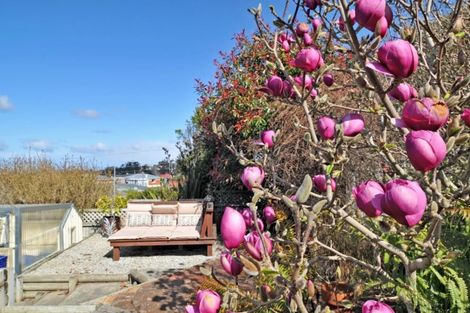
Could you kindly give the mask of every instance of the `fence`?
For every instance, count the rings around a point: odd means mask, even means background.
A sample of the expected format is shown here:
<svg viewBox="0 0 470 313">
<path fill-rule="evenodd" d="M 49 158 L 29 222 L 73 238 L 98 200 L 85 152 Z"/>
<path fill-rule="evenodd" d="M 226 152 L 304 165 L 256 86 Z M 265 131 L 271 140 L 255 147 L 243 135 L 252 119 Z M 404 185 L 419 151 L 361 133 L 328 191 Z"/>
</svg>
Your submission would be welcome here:
<svg viewBox="0 0 470 313">
<path fill-rule="evenodd" d="M 101 226 L 102 219 L 109 214 L 103 212 L 98 209 L 88 209 L 81 212 L 80 215 L 83 225 L 83 236 L 88 237 L 92 235 L 97 232 L 97 231 Z M 120 212 L 115 214 L 115 216 L 120 218 L 122 222 L 125 217 L 125 211 Z"/>
<path fill-rule="evenodd" d="M 252 193 L 247 191 L 220 190 L 212 190 L 211 195 L 213 197 L 214 207 L 214 220 L 218 225 L 223 213 L 223 209 L 228 206 L 235 208 L 239 208 L 246 207 L 246 204 L 251 201 Z"/>
</svg>

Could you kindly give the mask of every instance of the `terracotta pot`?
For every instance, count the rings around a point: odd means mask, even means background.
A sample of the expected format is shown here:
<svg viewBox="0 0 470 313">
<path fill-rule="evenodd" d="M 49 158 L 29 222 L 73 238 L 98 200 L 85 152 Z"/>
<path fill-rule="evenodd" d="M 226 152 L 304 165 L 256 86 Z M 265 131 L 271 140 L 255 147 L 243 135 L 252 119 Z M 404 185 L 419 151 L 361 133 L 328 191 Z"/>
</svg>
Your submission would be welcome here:
<svg viewBox="0 0 470 313">
<path fill-rule="evenodd" d="M 322 283 L 320 287 L 321 295 L 322 300 L 328 304 L 337 307 L 341 306 L 341 302 L 345 300 L 350 300 L 353 295 L 353 288 L 346 283 L 342 282 L 331 282 L 329 283 Z"/>
</svg>

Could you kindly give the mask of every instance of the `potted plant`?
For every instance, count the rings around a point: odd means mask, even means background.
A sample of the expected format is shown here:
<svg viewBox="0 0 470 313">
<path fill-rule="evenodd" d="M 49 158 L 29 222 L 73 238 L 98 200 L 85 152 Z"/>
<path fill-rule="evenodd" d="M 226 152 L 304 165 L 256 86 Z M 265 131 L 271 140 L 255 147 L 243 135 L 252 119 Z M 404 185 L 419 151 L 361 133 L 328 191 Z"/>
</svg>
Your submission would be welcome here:
<svg viewBox="0 0 470 313">
<path fill-rule="evenodd" d="M 127 206 L 127 199 L 121 196 L 117 196 L 113 198 L 111 198 L 105 195 L 105 196 L 100 197 L 96 203 L 96 206 L 100 212 L 102 212 L 104 215 L 101 222 L 102 232 L 107 236 L 109 236 L 116 231 L 120 229 L 120 217 L 121 209 Z"/>
</svg>

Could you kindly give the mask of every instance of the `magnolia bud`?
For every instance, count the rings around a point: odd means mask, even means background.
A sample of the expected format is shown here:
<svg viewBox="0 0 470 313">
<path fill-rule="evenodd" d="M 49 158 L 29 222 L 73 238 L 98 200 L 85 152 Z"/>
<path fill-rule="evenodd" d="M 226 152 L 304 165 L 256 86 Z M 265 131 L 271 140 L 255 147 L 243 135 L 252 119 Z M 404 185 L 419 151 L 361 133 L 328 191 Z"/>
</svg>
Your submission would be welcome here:
<svg viewBox="0 0 470 313">
<path fill-rule="evenodd" d="M 463 19 L 460 17 L 459 17 L 455 20 L 454 24 L 452 28 L 452 32 L 454 33 L 458 33 L 462 31 L 464 26 Z"/>
<path fill-rule="evenodd" d="M 315 296 L 316 292 L 314 284 L 311 280 L 308 280 L 307 283 L 307 291 L 309 298 L 313 298 Z"/>
<path fill-rule="evenodd" d="M 271 291 L 271 290 L 270 286 L 266 285 L 262 285 L 264 286 L 261 286 L 261 291 L 260 293 L 262 301 L 266 302 L 269 298 L 269 294 Z"/>
<path fill-rule="evenodd" d="M 458 64 L 461 66 L 465 65 L 466 61 L 466 57 L 464 52 L 462 49 L 460 52 L 459 50 L 458 57 Z"/>
</svg>

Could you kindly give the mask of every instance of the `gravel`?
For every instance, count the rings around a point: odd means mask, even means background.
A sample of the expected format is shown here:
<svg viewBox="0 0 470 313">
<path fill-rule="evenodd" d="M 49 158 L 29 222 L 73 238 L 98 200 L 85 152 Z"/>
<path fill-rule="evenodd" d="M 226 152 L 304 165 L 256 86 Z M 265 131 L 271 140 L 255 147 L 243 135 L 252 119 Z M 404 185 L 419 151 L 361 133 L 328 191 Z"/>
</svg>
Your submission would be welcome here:
<svg viewBox="0 0 470 313">
<path fill-rule="evenodd" d="M 121 256 L 120 260 L 116 262 L 112 260 L 112 250 L 107 239 L 98 234 L 95 234 L 84 240 L 42 264 L 28 274 L 34 275 L 57 274 L 128 274 L 132 271 L 138 271 L 152 277 L 156 277 L 163 272 L 178 269 L 188 268 L 202 263 L 213 257 L 205 256 L 206 246 L 185 246 L 181 248 L 175 247 L 125 247 L 121 248 Z M 214 255 L 216 255 L 221 246 L 216 245 L 214 251 Z"/>
</svg>

